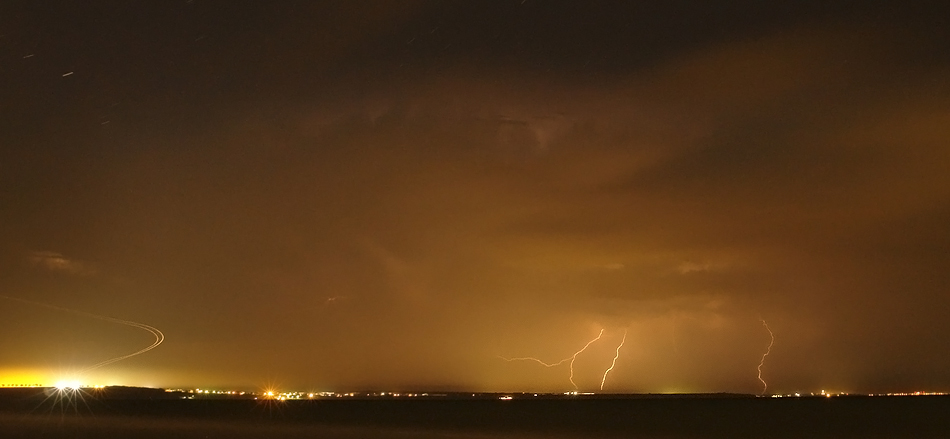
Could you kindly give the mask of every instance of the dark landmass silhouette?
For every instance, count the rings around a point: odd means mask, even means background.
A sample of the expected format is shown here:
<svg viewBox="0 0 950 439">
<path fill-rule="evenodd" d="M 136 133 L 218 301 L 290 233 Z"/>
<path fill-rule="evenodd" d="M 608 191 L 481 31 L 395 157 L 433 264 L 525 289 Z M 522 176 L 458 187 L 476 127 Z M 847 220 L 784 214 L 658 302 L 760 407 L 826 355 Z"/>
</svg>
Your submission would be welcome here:
<svg viewBox="0 0 950 439">
<path fill-rule="evenodd" d="M 950 396 L 884 397 L 853 396 L 847 397 L 767 398 L 736 394 L 662 395 L 552 395 L 514 394 L 510 400 L 499 399 L 499 394 L 446 393 L 433 398 L 324 398 L 301 400 L 189 398 L 187 392 L 125 387 L 111 387 L 83 393 L 81 404 L 57 404 L 51 394 L 55 389 L 0 389 L 0 437 L 94 437 L 362 437 L 373 438 L 406 437 L 442 437 L 460 435 L 467 437 L 557 437 L 792 438 L 811 437 L 844 438 L 943 438 L 950 429 Z"/>
</svg>

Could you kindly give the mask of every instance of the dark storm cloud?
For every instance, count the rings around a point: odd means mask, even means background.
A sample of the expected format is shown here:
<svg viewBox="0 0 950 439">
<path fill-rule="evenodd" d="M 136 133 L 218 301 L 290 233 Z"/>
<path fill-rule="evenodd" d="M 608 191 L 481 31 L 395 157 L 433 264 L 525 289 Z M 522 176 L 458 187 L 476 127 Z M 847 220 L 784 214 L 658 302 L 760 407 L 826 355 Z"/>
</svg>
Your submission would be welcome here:
<svg viewBox="0 0 950 439">
<path fill-rule="evenodd" d="M 109 126 L 21 135 L 40 150 L 3 153 L 18 163 L 6 177 L 4 238 L 7 255 L 47 247 L 97 264 L 104 276 L 75 283 L 9 270 L 8 285 L 22 295 L 83 297 L 100 312 L 154 324 L 169 336 L 148 367 L 122 369 L 127 376 L 161 375 L 174 385 L 194 380 L 241 383 L 272 379 L 291 385 L 345 387 L 390 385 L 498 389 L 568 389 L 564 370 L 501 361 L 497 355 L 563 359 L 605 329 L 577 366 L 580 387 L 594 389 L 625 328 L 628 342 L 610 379 L 617 391 L 760 391 L 755 368 L 769 340 L 758 318 L 766 318 L 777 337 L 766 367 L 771 389 L 781 390 L 839 386 L 843 390 L 949 385 L 940 372 L 950 359 L 931 347 L 945 342 L 947 222 L 949 218 L 947 60 L 932 55 L 944 40 L 934 26 L 908 27 L 919 18 L 913 9 L 878 19 L 890 6 L 828 7 L 807 4 L 769 9 L 749 3 L 710 15 L 701 8 L 628 6 L 608 17 L 605 6 L 519 9 L 514 2 L 490 8 L 432 5 L 368 15 L 339 6 L 342 33 L 307 27 L 280 8 L 263 14 L 255 39 L 227 32 L 209 35 L 267 46 L 254 60 L 237 45 L 202 56 L 171 57 L 209 70 L 178 77 L 197 81 L 190 99 L 143 87 L 143 100 L 170 103 L 116 118 Z M 316 46 L 313 53 L 288 45 L 296 34 Z M 362 20 L 374 17 L 379 28 L 360 33 Z M 320 35 L 338 36 L 339 44 L 321 43 Z M 217 83 L 220 96 L 202 87 Z"/>
</svg>

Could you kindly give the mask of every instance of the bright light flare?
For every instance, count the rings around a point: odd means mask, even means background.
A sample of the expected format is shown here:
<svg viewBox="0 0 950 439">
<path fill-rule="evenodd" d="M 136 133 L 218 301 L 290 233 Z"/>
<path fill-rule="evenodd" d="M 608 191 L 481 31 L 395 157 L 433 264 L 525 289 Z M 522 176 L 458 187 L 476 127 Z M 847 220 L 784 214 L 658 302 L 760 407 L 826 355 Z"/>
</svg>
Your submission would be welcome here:
<svg viewBox="0 0 950 439">
<path fill-rule="evenodd" d="M 73 412 L 78 414 L 80 410 L 80 405 L 84 406 L 88 408 L 84 395 L 86 386 L 79 381 L 74 379 L 63 379 L 56 382 L 53 389 L 46 393 L 46 398 L 43 402 L 48 404 L 51 413 L 58 409 L 63 415 L 67 412 Z"/>
<path fill-rule="evenodd" d="M 58 390 L 62 391 L 69 390 L 78 390 L 81 386 L 80 382 L 75 380 L 62 380 L 55 383 L 54 387 Z"/>
</svg>

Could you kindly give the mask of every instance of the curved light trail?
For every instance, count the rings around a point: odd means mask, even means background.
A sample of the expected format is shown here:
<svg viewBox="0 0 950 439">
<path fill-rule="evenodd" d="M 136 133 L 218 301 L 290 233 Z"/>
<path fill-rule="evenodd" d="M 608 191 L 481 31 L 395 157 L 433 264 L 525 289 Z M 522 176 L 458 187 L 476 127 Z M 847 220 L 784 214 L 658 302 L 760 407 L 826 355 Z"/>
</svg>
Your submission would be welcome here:
<svg viewBox="0 0 950 439">
<path fill-rule="evenodd" d="M 0 298 L 16 301 L 27 304 L 35 305 L 87 317 L 138 328 L 146 331 L 150 333 L 155 337 L 155 341 L 149 346 L 132 353 L 109 359 L 84 368 L 78 372 L 82 373 L 108 365 L 149 351 L 157 347 L 164 341 L 165 337 L 163 333 L 158 329 L 152 326 L 141 323 L 95 314 L 39 302 L 4 295 L 0 295 Z"/>
</svg>

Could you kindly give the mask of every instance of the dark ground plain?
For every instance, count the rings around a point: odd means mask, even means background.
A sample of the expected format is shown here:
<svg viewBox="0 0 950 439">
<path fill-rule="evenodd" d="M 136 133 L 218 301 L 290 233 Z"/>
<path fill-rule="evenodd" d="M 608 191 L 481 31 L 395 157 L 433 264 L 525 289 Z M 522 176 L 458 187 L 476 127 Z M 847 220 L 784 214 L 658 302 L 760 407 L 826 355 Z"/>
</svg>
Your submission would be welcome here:
<svg viewBox="0 0 950 439">
<path fill-rule="evenodd" d="M 534 398 L 529 396 L 503 401 L 493 398 L 367 399 L 339 399 L 283 402 L 228 399 L 149 399 L 145 397 L 105 397 L 88 393 L 80 400 L 59 401 L 35 390 L 18 389 L 14 392 L 0 390 L 0 438 L 249 438 L 253 437 L 298 438 L 542 438 L 622 437 L 638 438 L 950 438 L 950 396 L 798 398 L 759 398 L 730 395 L 695 397 L 564 397 Z"/>
</svg>

